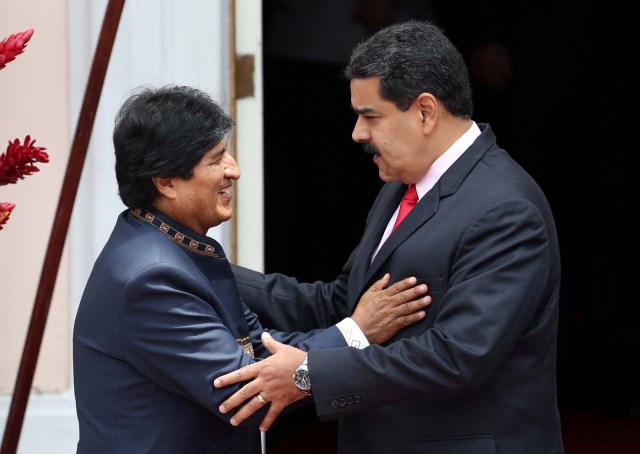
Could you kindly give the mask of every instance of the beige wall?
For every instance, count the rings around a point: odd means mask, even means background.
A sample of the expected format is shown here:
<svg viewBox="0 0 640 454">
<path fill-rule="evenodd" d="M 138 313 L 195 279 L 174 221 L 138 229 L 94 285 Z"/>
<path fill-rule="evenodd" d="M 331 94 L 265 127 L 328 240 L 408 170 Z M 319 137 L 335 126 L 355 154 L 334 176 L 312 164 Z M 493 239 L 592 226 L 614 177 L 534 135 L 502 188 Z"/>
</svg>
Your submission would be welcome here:
<svg viewBox="0 0 640 454">
<path fill-rule="evenodd" d="M 40 171 L 13 185 L 0 186 L 0 201 L 17 204 L 11 217 L 0 233 L 0 394 L 12 393 L 40 277 L 72 140 L 69 132 L 76 128 L 69 125 L 68 58 L 66 0 L 22 0 L 0 2 L 0 41 L 14 33 L 33 28 L 35 32 L 24 52 L 0 71 L 0 152 L 5 152 L 8 141 L 30 134 L 37 145 L 46 147 L 51 162 L 39 165 Z M 33 386 L 35 391 L 44 392 L 62 391 L 70 387 L 70 314 L 68 248 L 65 249 L 51 305 Z"/>
</svg>

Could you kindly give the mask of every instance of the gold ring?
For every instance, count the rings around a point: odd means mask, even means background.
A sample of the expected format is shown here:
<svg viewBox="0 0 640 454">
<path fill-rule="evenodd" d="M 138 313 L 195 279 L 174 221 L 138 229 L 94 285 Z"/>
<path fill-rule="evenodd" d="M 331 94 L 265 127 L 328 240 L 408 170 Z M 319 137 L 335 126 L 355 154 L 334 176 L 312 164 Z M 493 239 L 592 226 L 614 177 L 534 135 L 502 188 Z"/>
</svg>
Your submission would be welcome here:
<svg viewBox="0 0 640 454">
<path fill-rule="evenodd" d="M 268 402 L 263 398 L 261 394 L 257 394 L 257 396 L 256 396 L 260 403 L 265 404 Z"/>
</svg>

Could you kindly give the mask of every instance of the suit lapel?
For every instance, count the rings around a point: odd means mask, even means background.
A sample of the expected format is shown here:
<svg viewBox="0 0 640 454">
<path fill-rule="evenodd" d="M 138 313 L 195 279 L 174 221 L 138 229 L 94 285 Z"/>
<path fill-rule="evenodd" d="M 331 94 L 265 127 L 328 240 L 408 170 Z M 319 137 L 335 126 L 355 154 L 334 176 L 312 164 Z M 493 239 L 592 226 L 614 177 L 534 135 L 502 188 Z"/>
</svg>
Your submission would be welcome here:
<svg viewBox="0 0 640 454">
<path fill-rule="evenodd" d="M 371 256 L 377 247 L 388 224 L 389 220 L 399 205 L 406 190 L 407 186 L 400 183 L 390 183 L 388 190 L 384 198 L 381 198 L 380 204 L 380 208 L 375 210 L 372 214 L 373 225 L 365 234 L 364 240 L 366 245 L 365 253 L 369 264 Z"/>
<path fill-rule="evenodd" d="M 367 284 L 369 274 L 369 266 L 371 259 L 373 253 L 377 247 L 389 220 L 400 202 L 406 189 L 406 185 L 396 182 L 391 183 L 387 183 L 382 189 L 371 210 L 365 230 L 364 234 L 353 262 L 353 267 L 350 273 L 349 284 L 349 292 L 355 299 L 352 303 L 352 309 L 354 308 L 362 291 Z"/>
<path fill-rule="evenodd" d="M 466 177 L 487 152 L 496 146 L 496 139 L 489 125 L 479 124 L 482 133 L 471 146 L 460 156 L 442 176 L 435 186 L 425 194 L 394 232 L 389 237 L 379 250 L 373 262 L 369 266 L 371 255 L 377 246 L 390 218 L 400 202 L 407 186 L 400 183 L 389 183 L 383 187 L 379 200 L 373 207 L 368 226 L 362 241 L 360 250 L 355 260 L 349 284 L 350 294 L 357 298 L 352 303 L 354 309 L 361 294 L 365 291 L 375 278 L 379 278 L 383 265 L 391 254 L 411 235 L 436 214 L 441 200 L 455 193 Z M 393 276 L 399 280 L 407 276 Z"/>
<path fill-rule="evenodd" d="M 381 247 L 368 270 L 365 280 L 369 281 L 372 277 L 378 273 L 379 269 L 389 256 L 389 255 L 437 212 L 440 197 L 437 183 L 425 196 L 421 198 L 417 204 L 389 237 Z M 389 219 L 386 219 L 385 226 L 387 225 Z"/>
</svg>

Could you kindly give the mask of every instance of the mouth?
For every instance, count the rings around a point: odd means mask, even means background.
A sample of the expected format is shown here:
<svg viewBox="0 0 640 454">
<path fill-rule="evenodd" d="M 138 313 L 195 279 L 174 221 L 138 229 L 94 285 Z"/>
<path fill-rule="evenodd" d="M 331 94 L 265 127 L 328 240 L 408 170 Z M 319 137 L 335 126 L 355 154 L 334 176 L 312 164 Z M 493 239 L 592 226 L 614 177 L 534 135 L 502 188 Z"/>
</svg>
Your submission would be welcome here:
<svg viewBox="0 0 640 454">
<path fill-rule="evenodd" d="M 227 186 L 227 187 L 221 189 L 217 192 L 222 196 L 229 197 L 231 197 L 231 186 Z"/>
</svg>

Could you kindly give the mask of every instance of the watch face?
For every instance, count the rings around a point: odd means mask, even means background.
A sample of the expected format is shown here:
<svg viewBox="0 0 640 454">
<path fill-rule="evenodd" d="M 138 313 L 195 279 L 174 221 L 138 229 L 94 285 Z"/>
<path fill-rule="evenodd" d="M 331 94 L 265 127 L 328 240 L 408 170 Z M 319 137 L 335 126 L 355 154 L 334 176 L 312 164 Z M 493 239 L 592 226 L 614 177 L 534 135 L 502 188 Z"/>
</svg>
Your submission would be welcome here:
<svg viewBox="0 0 640 454">
<path fill-rule="evenodd" d="M 304 392 L 308 391 L 311 387 L 309 375 L 308 370 L 300 368 L 295 371 L 294 378 L 294 382 L 297 388 Z"/>
</svg>

